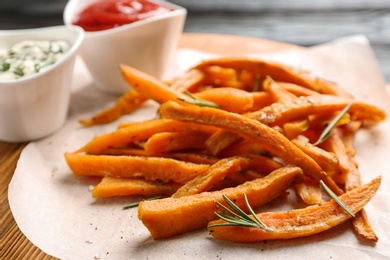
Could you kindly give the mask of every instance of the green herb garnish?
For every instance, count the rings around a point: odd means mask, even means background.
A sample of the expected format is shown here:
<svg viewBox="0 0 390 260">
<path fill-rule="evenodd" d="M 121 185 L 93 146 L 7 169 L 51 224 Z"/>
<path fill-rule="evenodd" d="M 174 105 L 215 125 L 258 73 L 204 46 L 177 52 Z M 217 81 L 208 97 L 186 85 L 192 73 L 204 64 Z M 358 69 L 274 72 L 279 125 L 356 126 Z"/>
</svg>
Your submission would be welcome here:
<svg viewBox="0 0 390 260">
<path fill-rule="evenodd" d="M 242 210 L 227 197 L 224 195 L 222 195 L 223 198 L 228 204 L 232 209 L 232 210 L 228 208 L 219 202 L 215 201 L 216 204 L 224 209 L 226 212 L 219 211 L 214 213 L 220 218 L 228 223 L 226 223 L 209 225 L 208 228 L 222 226 L 238 226 L 263 229 L 269 232 L 274 232 L 264 224 L 258 217 L 251 207 L 248 201 L 246 194 L 243 194 L 246 206 L 250 213 L 253 215 L 254 219 L 252 218 L 246 213 Z"/>
<path fill-rule="evenodd" d="M 135 202 L 128 204 L 122 207 L 124 208 L 121 209 L 128 209 L 136 207 L 138 207 L 141 201 L 136 201 L 138 202 Z M 148 200 L 153 200 L 160 199 L 164 196 L 154 196 L 156 197 L 152 197 L 144 200 L 150 201 Z"/>
<path fill-rule="evenodd" d="M 1 63 L 0 70 L 1 72 L 5 72 L 9 70 L 10 68 L 10 63 L 4 61 L 4 62 Z"/>
<path fill-rule="evenodd" d="M 351 105 L 352 104 L 348 104 L 331 122 L 331 123 L 327 125 L 327 126 L 321 134 L 319 138 L 313 145 L 317 145 L 328 139 L 331 135 L 331 131 L 335 126 L 348 111 L 350 109 Z"/>
<path fill-rule="evenodd" d="M 213 102 L 201 99 L 193 95 L 193 94 L 188 91 L 187 91 L 184 93 L 193 99 L 188 99 L 178 98 L 178 99 L 187 103 L 196 105 L 204 107 L 208 107 L 219 108 L 219 105 Z"/>
<path fill-rule="evenodd" d="M 253 92 L 255 92 L 260 91 L 261 83 L 261 78 L 259 77 L 255 79 L 255 83 L 254 85 Z"/>
<path fill-rule="evenodd" d="M 320 179 L 320 184 L 329 195 L 332 199 L 334 199 L 337 204 L 344 209 L 347 213 L 353 217 L 355 217 L 355 215 L 353 211 L 341 200 L 340 199 L 325 183 L 321 180 Z"/>
<path fill-rule="evenodd" d="M 21 77 L 24 76 L 24 71 L 22 66 L 19 66 L 15 68 L 13 72 L 14 74 Z"/>
</svg>

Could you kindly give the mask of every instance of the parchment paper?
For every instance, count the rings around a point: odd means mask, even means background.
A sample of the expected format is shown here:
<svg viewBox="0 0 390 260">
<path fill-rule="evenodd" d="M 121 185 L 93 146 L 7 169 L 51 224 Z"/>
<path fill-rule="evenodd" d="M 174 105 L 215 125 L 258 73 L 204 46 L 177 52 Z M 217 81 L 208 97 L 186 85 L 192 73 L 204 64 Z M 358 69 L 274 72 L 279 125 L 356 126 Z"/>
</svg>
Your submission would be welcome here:
<svg viewBox="0 0 390 260">
<path fill-rule="evenodd" d="M 206 229 L 154 242 L 147 230 L 137 218 L 137 209 L 122 210 L 123 205 L 132 201 L 128 198 L 124 199 L 96 200 L 91 197 L 90 186 L 97 184 L 96 180 L 76 177 L 70 172 L 63 158 L 63 152 L 76 150 L 95 136 L 114 130 L 119 122 L 153 118 L 155 114 L 156 105 L 152 102 L 147 103 L 142 109 L 111 124 L 87 128 L 82 127 L 77 123 L 78 119 L 90 116 L 104 107 L 108 107 L 117 98 L 100 92 L 94 88 L 90 77 L 79 60 L 74 77 L 73 94 L 69 119 L 62 129 L 53 135 L 42 140 L 30 143 L 22 153 L 9 188 L 9 201 L 13 215 L 22 232 L 37 246 L 47 253 L 62 259 L 236 259 L 245 257 L 247 259 L 311 259 L 390 259 L 390 183 L 388 175 L 390 171 L 390 126 L 389 120 L 368 131 L 361 132 L 356 140 L 357 157 L 364 183 L 379 175 L 383 176 L 382 186 L 376 195 L 365 208 L 372 225 L 379 237 L 379 242 L 375 245 L 358 240 L 352 230 L 349 222 L 326 232 L 306 238 L 245 244 L 227 242 L 211 238 Z M 303 51 L 287 52 L 267 55 L 267 58 L 277 60 L 314 71 L 319 76 L 339 83 L 354 94 L 357 99 L 374 104 L 386 110 L 390 116 L 389 98 L 386 93 L 384 81 L 368 41 L 362 36 L 355 36 L 332 42 Z M 176 72 L 185 69 L 210 55 L 187 49 L 179 52 Z M 276 210 L 280 202 L 277 200 L 266 207 Z"/>
</svg>

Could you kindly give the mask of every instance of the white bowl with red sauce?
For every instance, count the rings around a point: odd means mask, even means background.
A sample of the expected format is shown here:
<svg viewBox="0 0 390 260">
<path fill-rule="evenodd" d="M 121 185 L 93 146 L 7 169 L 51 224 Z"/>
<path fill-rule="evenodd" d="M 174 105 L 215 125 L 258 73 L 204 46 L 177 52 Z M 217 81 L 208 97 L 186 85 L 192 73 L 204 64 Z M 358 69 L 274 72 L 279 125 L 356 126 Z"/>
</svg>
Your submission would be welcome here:
<svg viewBox="0 0 390 260">
<path fill-rule="evenodd" d="M 154 76 L 158 78 L 162 78 L 171 64 L 176 50 L 178 41 L 183 29 L 187 12 L 185 8 L 163 1 L 152 1 L 159 6 L 168 7 L 169 11 L 146 16 L 139 20 L 133 22 L 127 23 L 132 18 L 123 18 L 129 20 L 115 25 L 111 27 L 90 30 L 84 26 L 85 34 L 85 38 L 79 52 L 84 62 L 95 82 L 96 87 L 101 90 L 112 93 L 122 94 L 131 89 L 122 76 L 119 67 L 120 64 L 126 64 Z M 76 20 L 84 10 L 93 4 L 107 2 L 107 0 L 70 0 L 67 4 L 64 11 L 64 21 L 66 25 L 74 24 Z M 99 17 L 93 21 L 99 20 L 100 21 L 122 19 L 122 16 L 115 18 L 112 13 L 107 13 L 106 10 L 96 10 L 92 12 L 98 13 Z M 122 4 L 122 9 L 132 12 L 134 8 Z M 123 2 L 129 0 L 120 0 L 116 2 Z"/>
<path fill-rule="evenodd" d="M 43 28 L 16 30 L 0 30 L 0 101 L 0 140 L 8 142 L 24 142 L 42 138 L 58 130 L 66 121 L 70 102 L 73 68 L 77 52 L 83 40 L 84 32 L 80 27 L 56 26 Z M 48 64 L 44 66 L 36 61 L 43 62 L 42 54 L 48 50 L 42 48 L 40 53 L 34 48 L 43 44 L 50 47 L 50 52 L 57 53 L 62 52 L 60 57 L 46 56 Z M 57 42 L 62 42 L 66 45 L 66 50 L 58 48 Z M 32 67 L 36 71 L 26 70 L 32 62 L 36 62 Z M 32 51 L 26 51 L 29 45 L 34 47 Z M 17 47 L 25 41 L 29 42 L 22 45 L 24 49 Z M 22 55 L 18 55 L 16 50 L 20 50 Z M 29 59 L 20 57 L 27 57 L 28 52 Z M 31 52 L 35 55 L 33 59 Z"/>
</svg>

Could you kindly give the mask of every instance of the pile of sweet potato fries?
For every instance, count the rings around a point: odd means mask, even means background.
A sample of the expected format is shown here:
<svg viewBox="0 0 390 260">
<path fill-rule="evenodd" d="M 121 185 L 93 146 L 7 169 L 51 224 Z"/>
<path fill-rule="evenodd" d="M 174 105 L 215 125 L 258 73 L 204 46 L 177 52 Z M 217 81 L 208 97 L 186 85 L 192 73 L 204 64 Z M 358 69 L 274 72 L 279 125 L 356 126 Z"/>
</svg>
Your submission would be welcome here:
<svg viewBox="0 0 390 260">
<path fill-rule="evenodd" d="M 384 120 L 386 116 L 385 112 L 375 106 L 358 101 L 336 84 L 316 77 L 310 73 L 280 64 L 245 58 L 221 58 L 202 62 L 170 82 L 163 82 L 126 65 L 120 67 L 123 76 L 132 88 L 118 100 L 113 107 L 81 122 L 86 126 L 108 123 L 140 107 L 147 100 L 153 100 L 159 103 L 159 118 L 140 122 L 123 123 L 112 132 L 96 137 L 76 151 L 65 153 L 66 161 L 74 174 L 85 176 L 101 176 L 103 180 L 92 190 L 92 195 L 97 198 L 120 196 L 142 195 L 146 197 L 161 196 L 166 198 L 139 202 L 138 217 L 148 229 L 154 239 L 162 239 L 193 230 L 208 227 L 211 235 L 223 239 L 246 242 L 274 239 L 285 239 L 306 236 L 327 230 L 350 219 L 357 234 L 369 240 L 377 242 L 378 238 L 372 229 L 363 208 L 374 195 L 380 184 L 380 177 L 362 186 L 353 144 L 356 131 Z M 285 193 L 287 189 L 294 190 L 308 207 L 288 211 L 262 213 L 257 215 L 269 229 L 227 225 L 226 221 L 217 217 L 215 211 L 223 211 L 215 202 L 228 205 L 221 195 L 227 197 L 246 212 L 246 202 L 253 208 L 257 208 Z M 325 183 L 356 216 L 352 218 L 336 201 L 325 196 L 320 182 Z"/>
</svg>

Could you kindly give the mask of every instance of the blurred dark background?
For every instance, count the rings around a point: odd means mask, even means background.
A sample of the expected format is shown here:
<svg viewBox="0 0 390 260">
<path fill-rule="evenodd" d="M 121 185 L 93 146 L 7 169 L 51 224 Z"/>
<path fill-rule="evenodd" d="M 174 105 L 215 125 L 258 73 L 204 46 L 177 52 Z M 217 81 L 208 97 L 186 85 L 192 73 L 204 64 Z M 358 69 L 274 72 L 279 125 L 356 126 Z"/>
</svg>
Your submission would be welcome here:
<svg viewBox="0 0 390 260">
<path fill-rule="evenodd" d="M 386 79 L 390 83 L 390 0 L 296 0 L 292 1 L 278 0 L 172 0 L 172 2 L 187 8 L 188 14 L 185 28 L 185 32 L 202 32 L 224 34 L 230 34 L 253 37 L 262 38 L 305 46 L 310 46 L 322 43 L 338 38 L 356 34 L 363 34 L 369 38 Z M 67 0 L 0 0 L 0 29 L 12 29 L 31 28 L 63 24 L 62 13 Z"/>
</svg>

